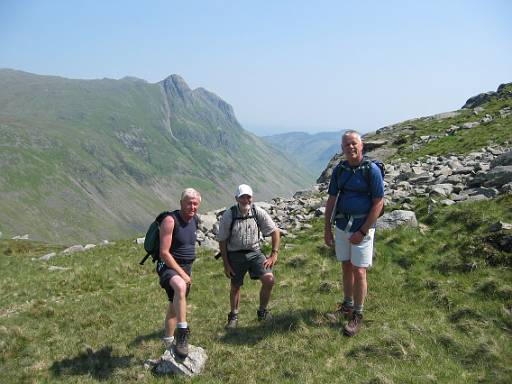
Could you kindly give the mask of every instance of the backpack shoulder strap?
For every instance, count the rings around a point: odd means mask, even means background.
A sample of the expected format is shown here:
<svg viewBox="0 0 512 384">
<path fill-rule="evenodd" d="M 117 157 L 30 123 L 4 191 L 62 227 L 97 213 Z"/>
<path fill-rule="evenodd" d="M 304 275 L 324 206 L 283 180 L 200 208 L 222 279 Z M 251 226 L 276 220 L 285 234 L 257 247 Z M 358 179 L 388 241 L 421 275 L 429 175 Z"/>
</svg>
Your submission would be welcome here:
<svg viewBox="0 0 512 384">
<path fill-rule="evenodd" d="M 230 207 L 231 215 L 231 220 L 229 232 L 230 232 L 230 236 L 231 238 L 231 233 L 236 219 L 237 217 L 237 207 L 238 206 L 234 205 Z"/>
<path fill-rule="evenodd" d="M 256 210 L 256 206 L 253 204 L 252 203 L 251 208 L 254 219 L 256 222 L 258 230 L 258 240 L 259 240 L 261 236 L 260 231 L 260 226 Z"/>
<path fill-rule="evenodd" d="M 345 161 L 341 161 L 343 162 L 340 162 L 336 172 L 336 180 L 339 193 L 343 190 L 346 184 L 349 180 L 351 177 L 353 173 L 351 168 L 346 165 Z M 345 171 L 349 171 L 349 175 L 343 183 L 341 182 L 342 176 L 342 175 Z"/>
</svg>

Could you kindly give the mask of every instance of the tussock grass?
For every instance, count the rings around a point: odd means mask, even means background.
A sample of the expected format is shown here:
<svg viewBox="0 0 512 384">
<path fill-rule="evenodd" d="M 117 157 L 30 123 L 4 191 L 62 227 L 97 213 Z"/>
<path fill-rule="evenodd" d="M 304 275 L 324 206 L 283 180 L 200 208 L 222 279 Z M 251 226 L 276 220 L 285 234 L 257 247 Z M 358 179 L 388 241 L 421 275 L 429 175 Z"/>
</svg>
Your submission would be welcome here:
<svg viewBox="0 0 512 384">
<path fill-rule="evenodd" d="M 138 266 L 143 251 L 129 240 L 83 253 L 55 257 L 46 262 L 33 259 L 60 247 L 24 241 L 0 241 L 0 383 L 34 382 L 113 383 L 130 382 L 157 383 L 169 381 L 207 383 L 333 383 L 506 383 L 511 381 L 512 342 L 512 274 L 507 263 L 489 263 L 489 253 L 506 260 L 511 254 L 497 248 L 488 239 L 488 228 L 496 220 L 512 222 L 512 200 L 510 196 L 495 200 L 437 208 L 428 216 L 425 202 L 417 201 L 422 229 L 406 228 L 377 232 L 377 250 L 374 266 L 368 271 L 369 293 L 365 308 L 365 320 L 362 332 L 352 339 L 341 335 L 342 324 L 333 324 L 324 316 L 341 299 L 340 268 L 332 251 L 323 247 L 321 232 L 324 224 L 319 221 L 283 248 L 276 269 L 276 285 L 271 305 L 274 320 L 263 324 L 256 320 L 259 283 L 247 279 L 242 290 L 239 328 L 229 333 L 224 328 L 228 310 L 229 281 L 223 275 L 221 262 L 201 252 L 193 270 L 193 284 L 188 307 L 193 344 L 206 348 L 209 358 L 204 375 L 193 379 L 158 377 L 143 369 L 143 360 L 158 357 L 163 351 L 161 341 L 166 299 L 151 265 Z M 48 271 L 50 265 L 70 268 L 62 271 Z M 469 263 L 477 266 L 469 269 L 459 268 Z"/>
</svg>

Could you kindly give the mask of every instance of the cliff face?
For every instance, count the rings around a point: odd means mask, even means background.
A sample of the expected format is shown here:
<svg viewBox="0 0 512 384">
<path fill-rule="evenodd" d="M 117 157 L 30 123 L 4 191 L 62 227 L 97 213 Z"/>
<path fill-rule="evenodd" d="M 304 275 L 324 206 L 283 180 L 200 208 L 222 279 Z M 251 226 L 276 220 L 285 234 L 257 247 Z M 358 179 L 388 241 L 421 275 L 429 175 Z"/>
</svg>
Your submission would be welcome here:
<svg viewBox="0 0 512 384">
<path fill-rule="evenodd" d="M 1 202 L 0 233 L 9 234 L 29 233 L 32 238 L 53 241 L 93 241 L 105 238 L 124 238 L 142 232 L 157 212 L 177 206 L 182 188 L 194 187 L 202 192 L 204 209 L 230 204 L 237 184 L 244 182 L 251 184 L 260 199 L 290 194 L 309 185 L 314 178 L 305 170 L 243 129 L 237 121 L 232 107 L 215 94 L 201 88 L 192 90 L 180 76 L 172 75 L 161 82 L 154 84 L 128 77 L 122 79 L 78 80 L 36 75 L 12 70 L 0 70 L 0 134 L 2 138 L 0 185 Z M 32 224 L 35 216 L 40 224 L 35 228 Z"/>
</svg>

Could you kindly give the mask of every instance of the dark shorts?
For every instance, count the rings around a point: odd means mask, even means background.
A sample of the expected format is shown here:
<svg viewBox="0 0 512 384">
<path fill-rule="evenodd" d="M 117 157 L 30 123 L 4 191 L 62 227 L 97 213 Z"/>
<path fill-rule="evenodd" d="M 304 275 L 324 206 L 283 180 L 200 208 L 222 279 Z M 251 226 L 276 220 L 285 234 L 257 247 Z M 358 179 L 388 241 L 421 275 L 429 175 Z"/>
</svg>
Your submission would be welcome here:
<svg viewBox="0 0 512 384">
<path fill-rule="evenodd" d="M 169 301 L 173 303 L 174 294 L 174 290 L 169 283 L 170 279 L 174 276 L 179 275 L 174 269 L 171 269 L 166 266 L 164 266 L 162 271 L 158 272 L 160 280 L 160 286 L 166 291 Z M 192 268 L 192 264 L 184 264 L 179 266 L 187 273 L 187 275 L 191 276 Z M 187 285 L 186 297 L 188 297 L 190 289 L 190 285 Z"/>
<path fill-rule="evenodd" d="M 266 273 L 272 273 L 272 268 L 265 268 L 264 263 L 266 259 L 265 255 L 259 251 L 228 251 L 228 259 L 230 264 L 236 275 L 231 279 L 231 283 L 236 286 L 242 286 L 245 275 L 248 271 L 251 279 L 258 279 Z"/>
</svg>

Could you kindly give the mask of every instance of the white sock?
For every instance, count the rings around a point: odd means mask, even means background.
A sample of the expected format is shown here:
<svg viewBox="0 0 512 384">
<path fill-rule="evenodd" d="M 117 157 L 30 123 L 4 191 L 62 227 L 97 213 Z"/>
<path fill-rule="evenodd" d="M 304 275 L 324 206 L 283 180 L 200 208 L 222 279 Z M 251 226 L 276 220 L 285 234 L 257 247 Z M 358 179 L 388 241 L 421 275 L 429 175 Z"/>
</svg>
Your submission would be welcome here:
<svg viewBox="0 0 512 384">
<path fill-rule="evenodd" d="M 166 348 L 169 348 L 172 344 L 174 341 L 174 336 L 171 336 L 167 337 L 163 337 L 162 340 Z"/>
<path fill-rule="evenodd" d="M 188 328 L 188 323 L 186 322 L 178 322 L 177 324 L 177 328 Z"/>
</svg>

